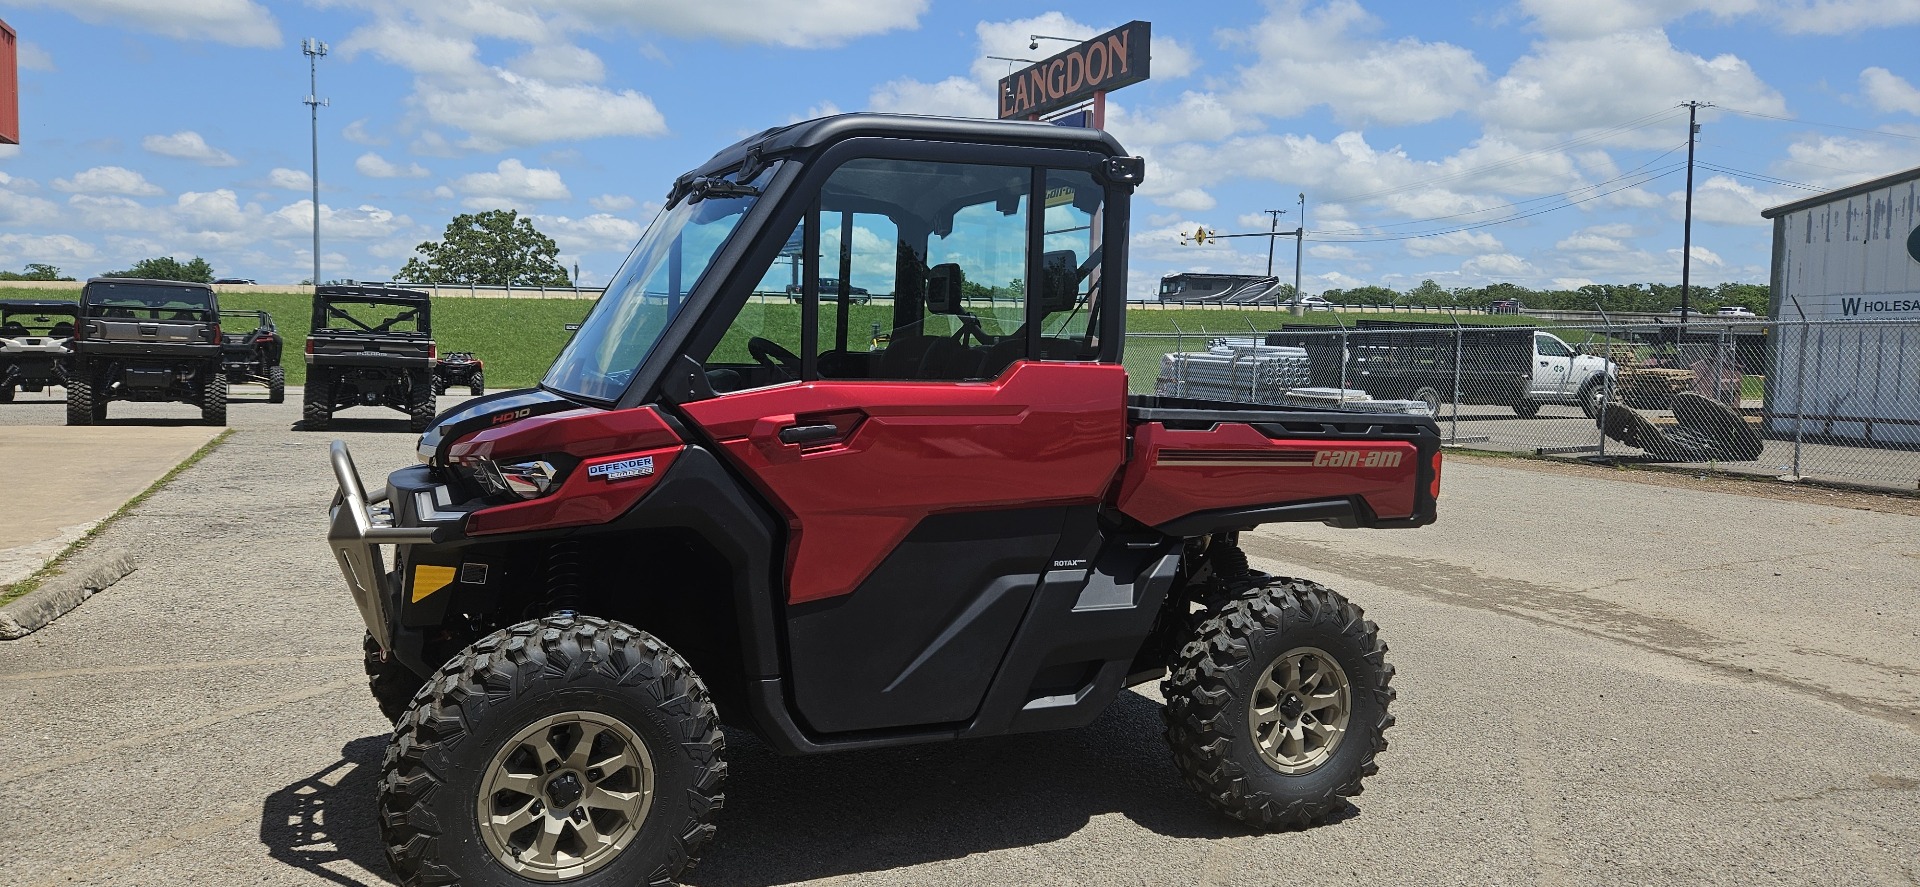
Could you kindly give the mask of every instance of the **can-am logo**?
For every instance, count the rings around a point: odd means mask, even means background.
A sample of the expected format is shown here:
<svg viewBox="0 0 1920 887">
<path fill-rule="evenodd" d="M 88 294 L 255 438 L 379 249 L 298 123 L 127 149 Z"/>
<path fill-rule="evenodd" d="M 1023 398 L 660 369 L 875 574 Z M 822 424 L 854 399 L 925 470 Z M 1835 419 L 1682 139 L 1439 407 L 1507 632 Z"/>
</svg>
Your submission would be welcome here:
<svg viewBox="0 0 1920 887">
<path fill-rule="evenodd" d="M 1402 453 L 1397 451 L 1370 451 L 1349 450 L 1345 451 L 1316 451 L 1313 466 L 1320 467 L 1392 468 L 1400 466 L 1402 459 Z"/>
</svg>

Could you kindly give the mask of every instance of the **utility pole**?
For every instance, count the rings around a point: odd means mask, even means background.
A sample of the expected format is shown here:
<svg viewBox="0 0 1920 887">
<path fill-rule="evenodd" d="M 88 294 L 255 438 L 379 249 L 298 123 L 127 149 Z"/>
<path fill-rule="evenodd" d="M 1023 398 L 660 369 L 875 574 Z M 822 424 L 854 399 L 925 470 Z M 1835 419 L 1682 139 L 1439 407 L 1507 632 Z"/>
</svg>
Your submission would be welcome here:
<svg viewBox="0 0 1920 887">
<path fill-rule="evenodd" d="M 317 288 L 321 283 L 320 232 L 320 211 L 318 171 L 317 111 L 319 107 L 329 105 L 329 101 L 317 97 L 317 60 L 327 55 L 328 49 L 327 44 L 315 38 L 308 38 L 302 41 L 302 51 L 310 60 L 310 93 L 303 102 L 310 107 L 312 150 L 312 168 L 311 175 L 313 214 L 313 283 Z"/>
<path fill-rule="evenodd" d="M 1711 103 L 1689 101 L 1681 104 L 1689 109 L 1689 135 L 1686 182 L 1685 214 L 1683 225 L 1683 255 L 1680 326 L 1683 332 L 1690 313 L 1691 216 L 1692 218 L 1695 145 L 1700 128 L 1696 121 L 1697 110 L 1702 107 L 1712 107 Z"/>
<path fill-rule="evenodd" d="M 1295 232 L 1296 246 L 1296 258 L 1294 280 L 1293 315 L 1302 316 L 1305 310 L 1301 288 L 1301 273 L 1304 239 L 1305 195 L 1302 191 L 1299 195 L 1299 210 L 1296 216 L 1297 227 Z"/>
<path fill-rule="evenodd" d="M 1286 210 L 1270 210 L 1262 211 L 1270 215 L 1271 219 L 1269 242 L 1269 251 L 1266 274 L 1269 278 L 1273 275 L 1274 244 L 1277 237 L 1277 224 L 1279 216 L 1285 214 Z"/>
</svg>

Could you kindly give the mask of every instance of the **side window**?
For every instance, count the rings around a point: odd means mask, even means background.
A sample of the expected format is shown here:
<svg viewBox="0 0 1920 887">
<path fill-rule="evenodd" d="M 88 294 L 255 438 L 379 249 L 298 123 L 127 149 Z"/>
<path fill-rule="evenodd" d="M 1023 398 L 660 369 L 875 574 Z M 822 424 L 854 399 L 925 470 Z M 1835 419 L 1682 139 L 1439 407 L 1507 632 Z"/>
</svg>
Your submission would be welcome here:
<svg viewBox="0 0 1920 887">
<path fill-rule="evenodd" d="M 799 246 L 802 227 L 796 227 L 791 238 L 728 326 L 720 341 L 703 363 L 709 383 L 720 393 L 796 381 L 801 377 L 801 310 L 798 281 L 802 266 Z"/>
<path fill-rule="evenodd" d="M 826 379 L 957 380 L 990 379 L 1026 355 L 1027 243 L 1033 172 L 1031 168 L 900 160 L 861 159 L 849 162 L 832 173 L 821 194 L 820 253 L 815 259 L 821 279 L 818 342 L 820 375 Z"/>
<path fill-rule="evenodd" d="M 1049 171 L 1046 184 L 1041 281 L 1036 293 L 1041 322 L 1040 360 L 1094 360 L 1099 356 L 1098 313 L 1101 300 L 1105 189 L 1087 172 Z"/>
<path fill-rule="evenodd" d="M 1573 352 L 1557 339 L 1544 335 L 1536 335 L 1535 339 L 1537 353 L 1542 356 L 1555 357 L 1571 357 Z"/>
</svg>

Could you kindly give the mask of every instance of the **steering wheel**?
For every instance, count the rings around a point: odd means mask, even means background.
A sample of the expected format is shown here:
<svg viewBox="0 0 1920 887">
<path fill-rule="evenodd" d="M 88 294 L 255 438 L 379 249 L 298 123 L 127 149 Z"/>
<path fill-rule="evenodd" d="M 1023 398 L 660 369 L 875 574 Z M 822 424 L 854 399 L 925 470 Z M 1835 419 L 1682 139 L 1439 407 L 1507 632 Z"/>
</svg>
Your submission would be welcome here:
<svg viewBox="0 0 1920 887">
<path fill-rule="evenodd" d="M 755 361 L 789 380 L 798 379 L 802 361 L 800 357 L 778 343 L 762 337 L 752 337 L 747 342 L 748 352 Z"/>
</svg>

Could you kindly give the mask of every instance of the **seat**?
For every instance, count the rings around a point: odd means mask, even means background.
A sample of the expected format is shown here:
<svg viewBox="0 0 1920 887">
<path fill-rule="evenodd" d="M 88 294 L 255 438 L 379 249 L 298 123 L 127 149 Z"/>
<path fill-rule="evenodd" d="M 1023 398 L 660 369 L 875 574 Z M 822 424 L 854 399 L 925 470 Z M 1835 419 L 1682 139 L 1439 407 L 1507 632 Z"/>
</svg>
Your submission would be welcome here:
<svg viewBox="0 0 1920 887">
<path fill-rule="evenodd" d="M 49 336 L 55 338 L 71 338 L 75 330 L 74 323 L 63 321 L 55 324 L 49 329 Z"/>
</svg>

